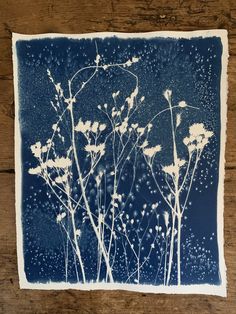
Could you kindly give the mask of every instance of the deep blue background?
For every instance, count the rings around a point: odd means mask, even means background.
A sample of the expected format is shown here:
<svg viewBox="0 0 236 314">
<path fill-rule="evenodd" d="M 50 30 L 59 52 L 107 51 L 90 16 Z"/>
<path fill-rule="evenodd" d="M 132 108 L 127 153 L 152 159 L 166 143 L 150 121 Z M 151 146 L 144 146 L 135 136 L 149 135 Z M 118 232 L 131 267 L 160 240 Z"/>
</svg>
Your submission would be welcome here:
<svg viewBox="0 0 236 314">
<path fill-rule="evenodd" d="M 104 39 L 85 39 L 75 40 L 63 38 L 43 39 L 17 42 L 17 49 L 20 101 L 19 107 L 22 142 L 22 170 L 23 174 L 22 199 L 25 269 L 28 281 L 64 281 L 64 236 L 55 221 L 58 205 L 55 199 L 49 199 L 46 193 L 47 189 L 42 180 L 28 174 L 29 167 L 36 166 L 36 162 L 30 151 L 30 144 L 49 138 L 52 131 L 51 126 L 55 121 L 55 113 L 49 102 L 54 96 L 54 90 L 48 79 L 46 71 L 48 68 L 57 82 L 61 82 L 63 87 L 78 68 L 94 63 L 96 55 L 95 40 L 103 63 L 122 63 L 135 56 L 141 58 L 139 62 L 132 65 L 130 69 L 139 77 L 140 85 L 139 95 L 145 95 L 145 101 L 137 113 L 141 125 L 150 120 L 157 112 L 166 107 L 166 102 L 162 95 L 164 90 L 168 88 L 173 91 L 173 103 L 184 100 L 189 104 L 200 108 L 200 110 L 186 110 L 182 117 L 181 133 L 179 138 L 180 152 L 184 158 L 186 153 L 182 144 L 183 137 L 187 135 L 189 125 L 195 122 L 204 122 L 208 129 L 214 131 L 214 136 L 206 148 L 198 168 L 197 173 L 186 214 L 183 241 L 191 244 L 185 246 L 183 259 L 183 283 L 210 283 L 219 284 L 216 217 L 217 203 L 218 168 L 220 145 L 220 82 L 222 45 L 219 38 L 167 39 L 155 38 L 123 39 L 113 37 Z M 110 101 L 112 92 L 120 89 L 122 94 L 127 94 L 134 85 L 132 81 L 117 71 L 100 71 L 81 97 L 80 102 L 83 119 L 100 117 L 96 105 Z M 159 161 L 163 164 L 171 163 L 170 144 L 170 129 L 165 126 L 170 122 L 167 114 L 156 122 L 152 139 L 153 143 L 159 142 L 163 147 Z M 201 268 L 198 261 L 199 253 L 203 247 L 207 251 L 210 259 L 209 269 Z M 153 283 L 153 272 L 147 267 L 143 281 Z M 135 202 L 140 203 L 151 196 L 143 192 L 136 194 Z M 88 242 L 84 244 L 86 251 L 89 247 L 94 240 L 88 229 Z M 94 269 L 94 262 L 91 257 L 87 263 L 87 269 Z M 195 258 L 189 265 L 184 258 L 190 254 Z M 75 274 L 72 269 L 70 281 L 76 281 Z M 122 280 L 122 275 L 117 275 L 116 280 Z M 195 260 L 197 271 L 191 264 Z M 155 270 L 155 260 L 150 262 Z M 142 176 L 141 166 L 137 173 Z"/>
</svg>

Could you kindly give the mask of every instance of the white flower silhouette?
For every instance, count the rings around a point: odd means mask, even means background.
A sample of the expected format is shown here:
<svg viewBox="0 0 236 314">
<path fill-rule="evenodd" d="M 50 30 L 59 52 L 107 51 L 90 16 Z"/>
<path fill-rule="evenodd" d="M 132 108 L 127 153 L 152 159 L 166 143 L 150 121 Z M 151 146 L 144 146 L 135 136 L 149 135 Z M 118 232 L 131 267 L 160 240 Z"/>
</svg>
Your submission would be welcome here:
<svg viewBox="0 0 236 314">
<path fill-rule="evenodd" d="M 66 216 L 66 212 L 64 212 L 62 213 L 57 215 L 56 219 L 57 223 L 61 222 L 63 218 L 64 219 Z"/>
<path fill-rule="evenodd" d="M 34 144 L 30 146 L 32 147 L 30 147 L 33 154 L 33 155 L 37 158 L 41 157 L 41 151 L 42 153 L 41 149 L 42 145 L 41 147 L 41 142 L 37 142 Z"/>
<path fill-rule="evenodd" d="M 95 145 L 91 145 L 89 144 L 85 146 L 85 151 L 93 153 L 101 153 L 99 154 L 104 155 L 105 153 L 105 143 L 101 143 L 103 144 Z"/>
<path fill-rule="evenodd" d="M 143 151 L 145 155 L 149 157 L 153 157 L 156 153 L 161 151 L 161 145 L 156 145 L 156 146 L 148 148 L 145 148 Z"/>
<path fill-rule="evenodd" d="M 187 103 L 184 101 L 180 101 L 178 105 L 179 105 L 179 107 L 183 108 L 187 107 Z"/>
<path fill-rule="evenodd" d="M 196 123 L 189 127 L 189 137 L 185 137 L 183 140 L 183 143 L 187 146 L 190 153 L 191 153 L 195 150 L 201 150 L 208 144 L 209 140 L 209 138 L 213 136 L 215 134 L 211 131 L 206 130 L 206 129 L 203 123 Z"/>
<path fill-rule="evenodd" d="M 163 95 L 169 103 L 170 100 L 171 101 L 172 92 L 173 91 L 168 89 L 164 91 Z"/>
<path fill-rule="evenodd" d="M 42 170 L 43 169 L 39 166 L 35 167 L 37 168 L 30 168 L 28 171 L 29 174 L 33 175 L 37 175 L 41 174 Z"/>
</svg>

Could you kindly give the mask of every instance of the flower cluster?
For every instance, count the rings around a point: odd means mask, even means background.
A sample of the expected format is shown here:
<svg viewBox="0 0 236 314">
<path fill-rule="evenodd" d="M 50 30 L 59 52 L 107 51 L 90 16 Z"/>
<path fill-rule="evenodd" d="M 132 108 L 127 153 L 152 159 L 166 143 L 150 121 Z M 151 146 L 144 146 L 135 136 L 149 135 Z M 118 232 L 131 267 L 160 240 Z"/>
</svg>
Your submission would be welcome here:
<svg viewBox="0 0 236 314">
<path fill-rule="evenodd" d="M 186 161 L 182 159 L 179 159 L 178 157 L 176 164 L 172 164 L 167 166 L 165 166 L 162 168 L 165 173 L 168 174 L 173 177 L 174 176 L 176 176 L 179 172 L 180 168 L 184 166 L 186 163 Z"/>
<path fill-rule="evenodd" d="M 128 127 L 128 117 L 126 117 L 123 122 L 119 125 L 118 124 L 115 128 L 115 130 L 121 132 L 119 133 L 123 134 L 127 131 Z"/>
<path fill-rule="evenodd" d="M 61 222 L 63 218 L 64 219 L 66 216 L 66 212 L 64 212 L 62 213 L 57 215 L 56 219 L 57 223 Z"/>
<path fill-rule="evenodd" d="M 67 182 L 68 178 L 68 176 L 69 175 L 65 174 L 64 175 L 56 177 L 55 180 L 55 182 L 59 184 L 63 184 L 63 183 Z"/>
<path fill-rule="evenodd" d="M 128 109 L 131 110 L 133 108 L 134 104 L 134 100 L 135 98 L 138 94 L 138 88 L 136 85 L 136 87 L 130 95 L 130 96 L 126 98 L 126 101 L 128 105 Z"/>
<path fill-rule="evenodd" d="M 112 118 L 118 117 L 121 116 L 122 113 L 125 107 L 124 106 L 123 104 L 120 109 L 121 110 L 115 110 L 115 107 L 112 108 L 112 113 L 111 114 Z"/>
<path fill-rule="evenodd" d="M 81 119 L 75 127 L 75 131 L 78 132 L 84 133 L 88 132 L 92 132 L 96 134 L 96 133 L 104 131 L 106 128 L 106 124 L 100 123 L 96 121 L 92 123 L 93 122 L 89 121 L 83 122 Z"/>
<path fill-rule="evenodd" d="M 142 136 L 144 134 L 145 130 L 145 128 L 143 127 L 138 127 L 137 130 L 137 134 L 138 132 L 139 136 Z"/>
<path fill-rule="evenodd" d="M 129 67 L 134 63 L 138 62 L 140 58 L 136 57 L 132 57 L 132 59 L 129 59 L 124 65 L 124 67 Z"/>
<path fill-rule="evenodd" d="M 34 156 L 34 157 L 39 158 L 41 158 L 42 154 L 42 153 L 46 153 L 50 148 L 52 145 L 51 139 L 48 139 L 46 143 L 46 145 L 42 146 L 41 142 L 37 142 L 34 144 L 30 146 L 31 151 Z"/>
<path fill-rule="evenodd" d="M 41 156 L 42 151 L 42 147 L 41 142 L 36 142 L 35 144 L 31 145 L 31 148 L 30 146 L 33 155 L 37 158 L 40 158 Z"/>
<path fill-rule="evenodd" d="M 105 143 L 102 143 L 98 145 L 91 145 L 89 144 L 85 146 L 85 151 L 92 153 L 98 154 L 99 152 L 101 156 L 105 154 Z"/>
<path fill-rule="evenodd" d="M 54 160 L 50 159 L 46 162 L 46 165 L 50 168 L 60 168 L 65 169 L 71 166 L 72 164 L 72 162 L 70 158 L 68 157 L 58 157 Z"/>
<path fill-rule="evenodd" d="M 214 133 L 211 131 L 206 130 L 204 124 L 202 123 L 196 123 L 189 127 L 189 137 L 185 137 L 183 141 L 183 142 L 187 147 L 190 153 L 191 153 L 196 150 L 201 150 L 208 144 L 209 140 L 209 138 L 213 136 Z"/>
<path fill-rule="evenodd" d="M 34 175 L 40 175 L 42 172 L 42 168 L 39 166 L 35 167 L 37 168 L 30 168 L 28 171 L 29 174 Z"/>
<path fill-rule="evenodd" d="M 41 174 L 43 169 L 50 168 L 66 169 L 71 166 L 72 162 L 70 158 L 68 157 L 57 157 L 55 160 L 49 159 L 47 161 L 43 162 L 38 166 L 35 168 L 30 168 L 28 171 L 29 174 L 33 175 L 37 175 Z"/>
<path fill-rule="evenodd" d="M 156 146 L 148 148 L 145 148 L 143 151 L 144 154 L 149 157 L 153 157 L 156 153 L 161 151 L 161 145 L 156 145 Z"/>
</svg>

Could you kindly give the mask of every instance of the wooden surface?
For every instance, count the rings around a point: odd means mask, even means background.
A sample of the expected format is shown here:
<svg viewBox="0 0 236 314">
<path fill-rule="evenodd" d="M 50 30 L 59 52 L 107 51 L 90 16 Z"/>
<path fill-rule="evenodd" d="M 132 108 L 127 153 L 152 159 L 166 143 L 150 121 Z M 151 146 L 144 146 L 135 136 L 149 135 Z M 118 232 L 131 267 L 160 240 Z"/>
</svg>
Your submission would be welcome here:
<svg viewBox="0 0 236 314">
<path fill-rule="evenodd" d="M 0 188 L 0 313 L 130 313 L 215 313 L 236 313 L 236 4 L 235 0 L 210 1 L 160 0 L 106 0 L 95 1 L 91 0 L 0 0 Z M 227 139 L 225 189 L 225 252 L 228 271 L 228 298 L 224 298 L 198 295 L 191 296 L 142 294 L 129 292 L 111 291 L 82 292 L 73 290 L 65 291 L 43 291 L 19 290 L 17 269 L 14 194 L 14 159 L 13 146 L 14 109 L 13 92 L 11 50 L 11 33 L 16 32 L 29 34 L 50 32 L 77 33 L 101 31 L 110 31 L 135 32 L 159 30 L 187 30 L 224 28 L 229 31 L 229 44 L 230 56 L 228 72 L 229 82 Z"/>
</svg>

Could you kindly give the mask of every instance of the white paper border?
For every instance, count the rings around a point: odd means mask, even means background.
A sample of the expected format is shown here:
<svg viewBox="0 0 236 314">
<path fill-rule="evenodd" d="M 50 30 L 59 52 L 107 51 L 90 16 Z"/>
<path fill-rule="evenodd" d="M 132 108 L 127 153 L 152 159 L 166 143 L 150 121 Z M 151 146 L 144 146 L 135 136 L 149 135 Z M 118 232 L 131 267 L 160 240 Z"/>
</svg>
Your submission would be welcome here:
<svg viewBox="0 0 236 314">
<path fill-rule="evenodd" d="M 19 280 L 20 288 L 23 289 L 62 290 L 67 289 L 90 290 L 122 290 L 135 291 L 147 293 L 184 294 L 197 294 L 216 295 L 226 297 L 227 293 L 226 267 L 224 256 L 224 188 L 226 131 L 227 113 L 227 94 L 228 90 L 227 75 L 228 53 L 228 39 L 226 30 L 202 30 L 198 31 L 182 32 L 167 31 L 140 33 L 103 32 L 83 34 L 58 34 L 54 33 L 34 35 L 25 35 L 13 33 L 12 39 L 13 61 L 14 87 L 15 111 L 15 187 L 16 198 L 15 200 L 16 214 L 17 244 L 17 255 Z M 182 38 L 189 39 L 199 37 L 205 38 L 210 37 L 220 37 L 223 49 L 221 63 L 221 88 L 220 92 L 221 96 L 221 145 L 219 165 L 219 176 L 217 200 L 217 227 L 219 258 L 219 266 L 221 281 L 221 285 L 211 285 L 207 284 L 197 285 L 165 286 L 143 285 L 115 283 L 98 283 L 74 284 L 62 282 L 60 283 L 53 282 L 43 283 L 31 283 L 27 281 L 24 269 L 23 240 L 23 233 L 21 219 L 22 190 L 21 151 L 21 140 L 19 118 L 19 102 L 18 79 L 18 66 L 16 50 L 16 42 L 19 40 L 26 40 L 52 38 L 70 38 L 68 39 L 102 38 L 115 37 L 122 38 L 172 38 L 177 39 Z"/>
</svg>

